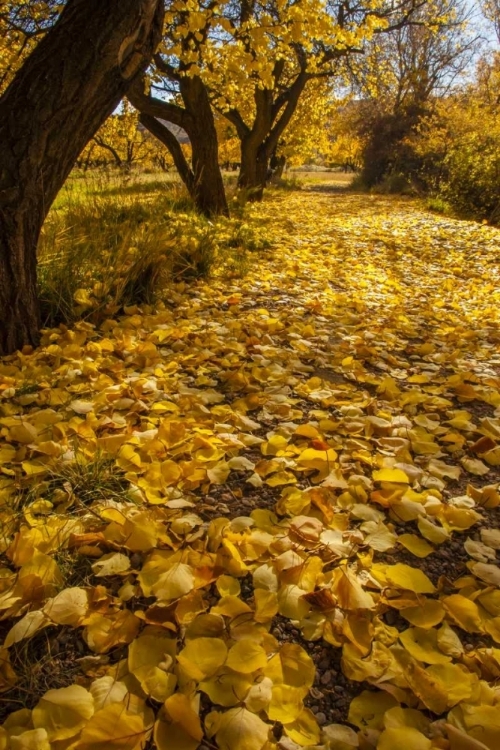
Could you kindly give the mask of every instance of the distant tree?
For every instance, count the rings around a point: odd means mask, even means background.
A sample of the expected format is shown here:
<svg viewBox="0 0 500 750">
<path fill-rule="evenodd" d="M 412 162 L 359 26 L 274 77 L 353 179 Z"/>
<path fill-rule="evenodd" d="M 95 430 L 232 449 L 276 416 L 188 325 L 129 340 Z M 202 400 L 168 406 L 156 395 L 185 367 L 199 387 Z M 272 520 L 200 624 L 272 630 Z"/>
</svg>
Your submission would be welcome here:
<svg viewBox="0 0 500 750">
<path fill-rule="evenodd" d="M 434 100 L 448 91 L 461 73 L 467 68 L 477 47 L 478 37 L 466 26 L 471 14 L 470 8 L 461 0 L 436 0 L 432 7 L 425 5 L 416 11 L 411 23 L 377 38 L 372 45 L 366 60 L 359 60 L 354 75 L 363 102 L 359 107 L 358 134 L 364 142 L 362 177 L 367 186 L 375 185 L 390 175 L 414 176 L 418 170 L 418 158 L 408 145 L 408 138 L 418 125 L 420 119 L 428 113 Z M 433 23 L 436 13 L 443 20 L 438 24 Z"/>
</svg>

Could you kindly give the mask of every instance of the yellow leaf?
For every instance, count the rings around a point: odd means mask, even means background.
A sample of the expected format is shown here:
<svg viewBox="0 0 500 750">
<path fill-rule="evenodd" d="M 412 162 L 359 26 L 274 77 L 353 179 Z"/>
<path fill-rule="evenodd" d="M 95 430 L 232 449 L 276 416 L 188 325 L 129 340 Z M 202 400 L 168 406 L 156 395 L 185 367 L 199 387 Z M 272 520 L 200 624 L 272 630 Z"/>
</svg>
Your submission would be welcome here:
<svg viewBox="0 0 500 750">
<path fill-rule="evenodd" d="M 329 473 L 330 470 L 337 457 L 337 453 L 333 449 L 329 448 L 328 450 L 317 450 L 313 448 L 307 448 L 300 454 L 296 460 L 296 462 L 301 468 L 308 469 L 315 469 Z"/>
<path fill-rule="evenodd" d="M 388 693 L 384 692 L 376 692 L 364 690 L 351 701 L 349 708 L 348 721 L 362 730 L 367 727 L 379 730 L 383 728 L 383 721 L 385 712 L 399 704 L 394 697 Z"/>
<path fill-rule="evenodd" d="M 194 710 L 188 697 L 180 693 L 176 693 L 165 700 L 164 706 L 172 722 L 179 725 L 184 731 L 188 735 L 199 742 L 203 737 L 203 732 L 198 714 Z"/>
<path fill-rule="evenodd" d="M 271 679 L 274 684 L 283 684 L 295 687 L 304 688 L 310 688 L 314 681 L 316 673 L 315 665 L 311 658 L 302 647 L 297 644 L 292 644 L 284 643 L 279 650 L 268 662 L 264 671 L 265 675 Z"/>
<path fill-rule="evenodd" d="M 254 618 L 256 622 L 261 623 L 269 622 L 278 612 L 278 598 L 275 592 L 269 591 L 262 589 L 255 589 L 254 592 L 255 610 L 255 614 Z"/>
<path fill-rule="evenodd" d="M 414 534 L 403 534 L 397 537 L 397 541 L 409 551 L 416 556 L 420 558 L 424 558 L 433 552 L 434 552 L 434 548 L 423 539 Z"/>
<path fill-rule="evenodd" d="M 241 589 L 240 585 L 238 581 L 235 577 L 226 575 L 222 575 L 218 577 L 216 583 L 216 587 L 221 597 L 228 596 L 239 596 Z"/>
<path fill-rule="evenodd" d="M 21 424 L 12 426 L 9 431 L 11 441 L 28 444 L 36 441 L 37 435 L 37 428 L 27 422 Z"/>
<path fill-rule="evenodd" d="M 284 724 L 288 724 L 296 720 L 299 716 L 303 709 L 303 703 L 304 691 L 301 689 L 282 684 L 273 686 L 272 693 L 272 698 L 267 713 L 270 720 L 275 721 L 279 721 Z"/>
<path fill-rule="evenodd" d="M 143 719 L 140 715 L 131 713 L 124 705 L 117 703 L 112 703 L 97 711 L 87 723 L 76 746 L 76 750 L 140 750 L 143 746 L 146 735 Z"/>
<path fill-rule="evenodd" d="M 450 744 L 450 750 L 490 750 L 485 744 L 471 737 L 450 724 L 445 724 L 445 726 Z"/>
<path fill-rule="evenodd" d="M 267 656 L 265 650 L 258 644 L 254 641 L 247 639 L 243 639 L 231 647 L 227 656 L 226 666 L 237 672 L 247 674 L 267 666 Z"/>
<path fill-rule="evenodd" d="M 427 630 L 419 628 L 410 628 L 400 633 L 399 637 L 406 649 L 414 658 L 427 664 L 442 664 L 450 661 L 450 657 L 440 651 L 438 647 L 437 635 L 437 631 L 433 629 Z"/>
<path fill-rule="evenodd" d="M 489 472 L 490 468 L 479 459 L 474 459 L 465 457 L 461 459 L 462 466 L 470 473 L 479 476 L 483 476 Z"/>
<path fill-rule="evenodd" d="M 110 576 L 119 574 L 129 570 L 130 568 L 130 561 L 128 557 L 121 553 L 115 552 L 103 556 L 91 566 L 95 576 L 100 577 Z"/>
<path fill-rule="evenodd" d="M 430 593 L 434 593 L 436 589 L 430 580 L 420 569 L 414 568 L 402 563 L 396 563 L 398 564 L 386 566 L 385 571 L 386 578 L 391 585 L 404 589 L 423 594 Z"/>
<path fill-rule="evenodd" d="M 321 731 L 318 725 L 314 714 L 308 709 L 303 709 L 295 721 L 286 725 L 285 728 L 286 735 L 294 742 L 301 746 L 306 747 L 315 745 L 320 741 Z"/>
<path fill-rule="evenodd" d="M 31 730 L 29 730 L 17 735 L 10 737 L 9 744 L 0 745 L 1 750 L 51 750 L 51 747 L 46 730 L 42 728 Z"/>
<path fill-rule="evenodd" d="M 178 655 L 177 660 L 189 678 L 200 681 L 212 675 L 225 663 L 228 651 L 225 642 L 218 638 L 208 638 L 202 637 L 190 640 Z"/>
<path fill-rule="evenodd" d="M 440 623 L 443 619 L 445 612 L 443 605 L 439 600 L 435 600 L 422 597 L 420 604 L 418 606 L 405 608 L 401 610 L 401 615 L 413 625 L 426 629 L 431 628 Z"/>
<path fill-rule="evenodd" d="M 430 739 L 416 729 L 409 727 L 404 728 L 390 728 L 383 731 L 378 740 L 377 746 L 377 750 L 401 750 L 402 747 L 406 750 L 430 750 L 432 743 Z"/>
<path fill-rule="evenodd" d="M 84 632 L 84 638 L 91 649 L 96 653 L 105 653 L 118 644 L 122 644 L 131 643 L 137 635 L 140 625 L 140 620 L 131 612 L 127 610 L 123 610 L 105 616 L 98 613 L 92 613 L 86 620 L 86 628 Z"/>
<path fill-rule="evenodd" d="M 244 708 L 233 708 L 226 712 L 218 715 L 218 725 L 216 733 L 216 738 L 218 746 L 220 750 L 261 750 L 267 741 L 270 727 L 263 722 L 258 716 L 250 712 Z"/>
<path fill-rule="evenodd" d="M 70 625 L 74 627 L 78 626 L 87 613 L 89 605 L 87 592 L 83 588 L 75 587 L 71 587 L 62 591 L 53 598 L 47 601 L 43 610 L 46 616 L 55 623 L 61 625 Z"/>
<path fill-rule="evenodd" d="M 142 469 L 142 465 L 140 457 L 134 449 L 132 445 L 126 444 L 120 448 L 116 462 L 119 467 L 125 471 L 137 471 L 137 469 Z"/>
<path fill-rule="evenodd" d="M 278 472 L 272 475 L 263 482 L 271 487 L 283 486 L 284 485 L 297 484 L 297 479 L 293 473 L 289 471 L 285 471 Z"/>
<path fill-rule="evenodd" d="M 153 592 L 160 601 L 169 601 L 174 600 L 188 593 L 193 589 L 195 580 L 193 569 L 188 565 L 184 563 L 174 563 L 165 573 L 161 573 L 158 579 L 152 588 Z"/>
<path fill-rule="evenodd" d="M 426 735 L 429 731 L 431 722 L 422 712 L 415 709 L 407 708 L 403 708 L 399 706 L 395 706 L 387 711 L 384 716 L 384 725 L 386 729 L 393 728 L 414 728 Z"/>
<path fill-rule="evenodd" d="M 163 702 L 170 697 L 175 689 L 177 680 L 174 674 L 170 674 L 170 669 L 173 665 L 176 652 L 176 643 L 174 639 L 152 635 L 143 635 L 133 640 L 129 647 L 128 656 L 128 669 L 137 679 L 146 694 L 159 702 Z"/>
<path fill-rule="evenodd" d="M 447 613 L 457 625 L 467 632 L 473 633 L 476 632 L 483 632 L 483 627 L 478 607 L 474 602 L 458 593 L 442 598 L 442 603 Z"/>
<path fill-rule="evenodd" d="M 391 650 L 392 654 L 402 669 L 403 675 L 409 686 L 414 693 L 430 711 L 438 715 L 443 713 L 446 709 L 448 705 L 448 697 L 446 689 L 439 680 L 429 675 L 428 670 L 420 666 L 418 662 L 406 651 L 402 648 L 394 647 Z"/>
<path fill-rule="evenodd" d="M 199 683 L 199 689 L 206 693 L 214 704 L 226 707 L 232 707 L 242 702 L 246 697 L 252 687 L 251 679 L 244 675 L 223 669 L 218 672 L 214 677 Z M 253 711 L 251 706 L 246 707 Z"/>
<path fill-rule="evenodd" d="M 89 690 L 94 698 L 94 704 L 96 712 L 108 705 L 112 703 L 124 703 L 129 693 L 128 689 L 124 682 L 117 680 L 115 676 L 110 675 L 106 675 L 96 679 L 91 683 Z"/>
<path fill-rule="evenodd" d="M 430 677 L 440 682 L 447 694 L 448 708 L 450 708 L 461 701 L 468 700 L 471 696 L 474 688 L 476 688 L 478 681 L 477 675 L 470 673 L 466 668 L 459 664 L 446 663 L 448 664 L 435 664 L 429 667 L 427 672 Z"/>
<path fill-rule="evenodd" d="M 273 694 L 273 685 L 272 680 L 268 677 L 264 677 L 261 681 L 251 686 L 246 695 L 244 701 L 246 708 L 247 708 L 254 713 L 258 713 L 263 710 L 267 712 L 268 707 L 271 701 Z"/>
<path fill-rule="evenodd" d="M 359 741 L 357 733 L 350 727 L 340 724 L 330 724 L 323 727 L 323 738 L 329 743 L 328 748 L 334 748 L 334 750 L 350 750 L 359 746 Z"/>
<path fill-rule="evenodd" d="M 356 576 L 347 566 L 337 568 L 333 571 L 332 584 L 332 593 L 337 597 L 340 607 L 346 610 L 372 609 L 376 606 L 373 597 L 367 592 L 363 588 Z"/>
<path fill-rule="evenodd" d="M 78 734 L 91 718 L 94 712 L 94 700 L 90 692 L 77 685 L 72 685 L 65 688 L 50 690 L 43 696 L 33 710 L 32 717 L 35 729 L 45 729 L 51 742 L 70 738 Z"/>
<path fill-rule="evenodd" d="M 79 305 L 83 307 L 92 307 L 95 303 L 93 299 L 89 295 L 89 290 L 82 288 L 78 288 L 75 292 L 73 296 L 73 300 Z"/>
<path fill-rule="evenodd" d="M 285 617 L 291 619 L 300 620 L 306 615 L 310 608 L 307 602 L 303 597 L 308 592 L 295 585 L 285 585 L 280 588 L 278 592 L 278 597 L 279 613 Z"/>
<path fill-rule="evenodd" d="M 430 521 L 426 518 L 420 515 L 417 520 L 417 524 L 420 532 L 427 540 L 434 544 L 441 544 L 449 538 L 449 534 L 445 529 Z"/>
<path fill-rule="evenodd" d="M 388 468 L 372 472 L 374 481 L 378 482 L 399 483 L 405 484 L 409 484 L 410 482 L 409 478 L 405 472 L 400 469 L 392 469 Z"/>
<path fill-rule="evenodd" d="M 3 645 L 8 648 L 14 644 L 32 636 L 42 628 L 50 624 L 50 623 L 44 614 L 39 610 L 33 610 L 35 611 L 29 612 L 10 629 L 5 638 Z"/>
<path fill-rule="evenodd" d="M 498 588 L 500 587 L 500 569 L 497 565 L 477 562 L 470 565 L 470 568 L 476 577 L 485 582 Z"/>
</svg>

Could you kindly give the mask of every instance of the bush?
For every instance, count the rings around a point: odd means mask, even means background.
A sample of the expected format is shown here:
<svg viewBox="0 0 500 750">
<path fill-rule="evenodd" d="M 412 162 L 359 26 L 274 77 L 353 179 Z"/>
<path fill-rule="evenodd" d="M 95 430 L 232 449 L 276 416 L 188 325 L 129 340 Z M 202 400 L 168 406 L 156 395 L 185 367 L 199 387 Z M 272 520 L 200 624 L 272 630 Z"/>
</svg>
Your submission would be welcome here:
<svg viewBox="0 0 500 750">
<path fill-rule="evenodd" d="M 421 178 L 430 192 L 446 203 L 460 216 L 500 223 L 500 106 L 497 93 L 500 80 L 500 54 L 488 61 L 484 59 L 479 66 L 476 84 L 455 95 L 436 103 L 434 114 L 423 122 L 413 144 L 422 160 Z"/>
</svg>

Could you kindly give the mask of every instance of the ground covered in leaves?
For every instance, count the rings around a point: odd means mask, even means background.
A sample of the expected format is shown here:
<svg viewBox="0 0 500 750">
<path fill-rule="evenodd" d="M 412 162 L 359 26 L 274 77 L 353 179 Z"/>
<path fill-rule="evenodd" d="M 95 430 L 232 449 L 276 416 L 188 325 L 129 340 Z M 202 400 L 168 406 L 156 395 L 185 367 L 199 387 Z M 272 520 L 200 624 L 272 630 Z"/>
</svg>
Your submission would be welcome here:
<svg viewBox="0 0 500 750">
<path fill-rule="evenodd" d="M 500 636 L 499 503 L 500 429 L 499 230 L 433 216 L 409 201 L 332 193 L 325 189 L 275 195 L 250 210 L 248 221 L 265 227 L 273 249 L 256 257 L 245 279 L 218 278 L 197 286 L 177 285 L 157 308 L 132 308 L 95 331 L 88 323 L 46 332 L 40 349 L 5 359 L 0 365 L 1 632 L 0 669 L 1 710 L 0 749 L 36 750 L 168 750 L 295 750 L 299 748 L 407 750 L 496 750 L 500 745 Z"/>
</svg>

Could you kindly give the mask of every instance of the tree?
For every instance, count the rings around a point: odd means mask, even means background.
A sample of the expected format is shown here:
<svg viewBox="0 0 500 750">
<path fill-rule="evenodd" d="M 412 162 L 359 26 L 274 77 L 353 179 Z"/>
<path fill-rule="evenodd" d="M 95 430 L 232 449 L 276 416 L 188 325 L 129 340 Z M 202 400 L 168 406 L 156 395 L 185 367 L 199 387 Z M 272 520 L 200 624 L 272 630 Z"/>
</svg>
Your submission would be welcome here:
<svg viewBox="0 0 500 750">
<path fill-rule="evenodd" d="M 4 42 L 0 48 L 0 94 L 4 91 L 16 72 L 41 38 L 52 26 L 60 13 L 61 7 L 59 0 L 46 0 L 42 3 L 37 0 L 25 0 L 21 2 L 14 0 L 0 0 L 0 38 Z"/>
<path fill-rule="evenodd" d="M 97 146 L 97 154 L 94 150 L 93 158 L 105 162 L 111 160 L 119 169 L 130 170 L 132 165 L 150 158 L 150 140 L 147 136 L 139 127 L 138 114 L 125 99 L 122 104 L 122 111 L 111 115 L 104 123 L 94 136 L 86 148 Z"/>
<path fill-rule="evenodd" d="M 431 115 L 423 119 L 412 139 L 412 146 L 421 161 L 421 178 L 428 190 L 448 203 L 459 215 L 500 224 L 500 152 L 498 146 L 500 139 L 500 54 L 496 53 L 479 61 L 474 82 L 437 101 Z"/>
<path fill-rule="evenodd" d="M 163 0 L 122 0 L 118 3 L 103 3 L 99 0 L 68 0 L 56 22 L 44 35 L 18 71 L 0 100 L 0 141 L 2 145 L 0 156 L 0 353 L 8 353 L 29 344 L 37 344 L 40 320 L 36 276 L 36 249 L 40 231 L 49 208 L 85 145 L 117 105 L 138 73 L 146 67 L 160 38 L 164 12 Z"/>
<path fill-rule="evenodd" d="M 164 54 L 156 53 L 150 78 L 152 83 L 150 91 L 146 92 L 147 86 L 145 82 L 132 88 L 129 95 L 133 104 L 141 113 L 140 122 L 169 149 L 179 174 L 199 211 L 208 216 L 220 214 L 228 215 L 228 207 L 219 163 L 217 131 L 208 90 L 200 74 L 200 69 L 191 62 L 201 56 L 216 15 L 217 6 L 214 0 L 203 0 L 199 3 L 186 2 L 178 0 L 168 10 L 166 16 L 167 33 L 162 48 Z M 191 146 L 191 165 L 187 160 L 176 137 L 163 121 L 169 122 L 183 129 L 188 135 Z"/>
<path fill-rule="evenodd" d="M 363 53 L 366 45 L 374 35 L 405 26 L 425 0 L 402 0 L 398 2 L 374 2 L 367 0 L 354 4 L 333 0 L 327 3 L 317 0 L 267 0 L 259 4 L 254 0 L 231 0 L 222 7 L 221 32 L 210 34 L 204 56 L 194 62 L 211 88 L 215 105 L 236 128 L 241 142 L 241 169 L 239 183 L 255 199 L 261 198 L 269 170 L 269 161 L 290 123 L 308 82 L 318 79 L 335 79 L 343 77 L 343 60 Z"/>
<path fill-rule="evenodd" d="M 500 42 L 500 0 L 480 0 L 481 9 L 486 19 L 492 23 L 495 31 L 498 42 Z"/>
<path fill-rule="evenodd" d="M 178 93 L 174 100 L 166 101 L 145 92 L 144 82 L 138 82 L 130 90 L 129 97 L 134 106 L 140 111 L 140 121 L 169 151 L 179 174 L 199 211 L 206 216 L 219 215 L 228 215 L 228 208 L 223 181 L 219 165 L 217 132 L 208 92 L 199 75 L 187 76 L 182 65 L 178 71 L 156 55 L 156 67 L 164 73 L 167 81 L 174 82 Z M 188 135 L 191 145 L 191 164 L 189 164 L 177 138 L 161 120 L 169 122 L 183 129 Z"/>
<path fill-rule="evenodd" d="M 363 101 L 359 105 L 358 134 L 364 142 L 362 178 L 366 186 L 373 186 L 390 175 L 415 176 L 419 168 L 419 161 L 409 144 L 408 138 L 417 127 L 421 118 L 428 114 L 434 100 L 448 91 L 469 63 L 477 47 L 477 37 L 469 32 L 467 25 L 471 10 L 460 0 L 438 0 L 434 7 L 423 6 L 414 12 L 413 22 L 375 39 L 365 60 L 361 60 L 353 72 L 358 81 Z M 437 14 L 443 20 L 436 25 L 433 17 Z"/>
</svg>

